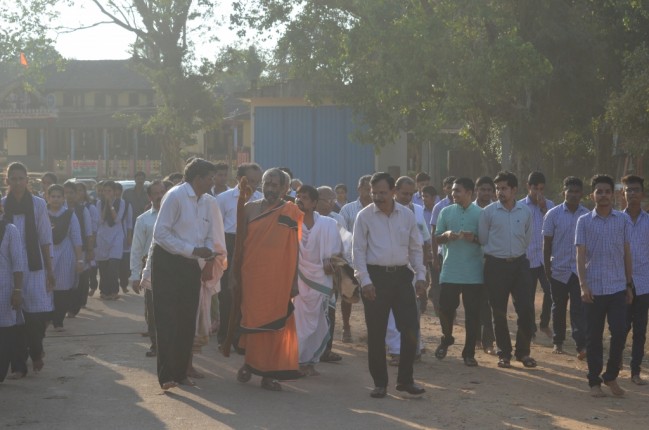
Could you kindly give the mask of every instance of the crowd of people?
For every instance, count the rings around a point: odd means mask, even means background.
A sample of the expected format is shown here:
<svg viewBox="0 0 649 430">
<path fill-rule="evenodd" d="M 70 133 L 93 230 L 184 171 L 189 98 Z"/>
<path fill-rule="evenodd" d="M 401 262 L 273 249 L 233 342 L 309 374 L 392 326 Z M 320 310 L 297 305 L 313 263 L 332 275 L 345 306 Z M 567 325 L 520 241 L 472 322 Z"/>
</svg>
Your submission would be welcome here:
<svg viewBox="0 0 649 430">
<path fill-rule="evenodd" d="M 646 385 L 641 373 L 649 306 L 649 216 L 642 208 L 644 178 L 630 174 L 621 179 L 625 208 L 615 210 L 615 180 L 599 173 L 586 185 L 577 177 L 564 178 L 561 204 L 545 198 L 546 177 L 539 171 L 528 175 L 525 198 L 518 200 L 519 178 L 504 170 L 492 178 L 446 177 L 439 194 L 426 173 L 395 178 L 384 171 L 360 177 L 357 184 L 358 199 L 348 202 L 345 184 L 313 186 L 301 183 L 287 167 L 264 170 L 253 162 L 237 166 L 237 186 L 228 188 L 229 165 L 192 158 L 182 172 L 146 184 L 142 171 L 135 174 L 135 187 L 126 191 L 115 181 L 98 183 L 97 203 L 90 203 L 84 183 L 67 181 L 61 186 L 51 172 L 42 177 L 43 192 L 40 197 L 30 191 L 26 166 L 14 162 L 7 167 L 8 195 L 2 199 L 3 218 L 0 224 L 0 380 L 25 378 L 30 357 L 34 373 L 44 368 L 43 340 L 47 326 L 64 331 L 64 319 L 74 317 L 99 288 L 99 299 L 114 300 L 131 287 L 136 294 L 144 291 L 146 330 L 152 344 L 145 356 L 157 358 L 158 383 L 165 391 L 205 376 L 193 368 L 192 359 L 214 334 L 224 356 L 233 350 L 245 357 L 236 379 L 244 384 L 257 374 L 264 389 L 280 391 L 280 381 L 318 375 L 317 363 L 343 360 L 332 348 L 338 302 L 342 315 L 342 342 L 352 342 L 351 312 L 353 303 L 362 302 L 367 330 L 368 364 L 374 387 L 370 395 L 376 399 L 387 395 L 389 365 L 398 367 L 395 390 L 416 396 L 426 392 L 414 379 L 413 364 L 424 351 L 420 321 L 430 301 L 443 333 L 433 355 L 441 361 L 455 342 L 453 330 L 460 301 L 464 308 L 465 341 L 461 356 L 465 366 L 477 367 L 476 348 L 496 357 L 498 368 L 511 369 L 513 359 L 527 369 L 538 366 L 531 354 L 531 342 L 539 332 L 552 338 L 554 354 L 567 354 L 566 340 L 568 311 L 576 358 L 587 361 L 590 395 L 604 397 L 603 383 L 615 397 L 625 395 L 617 380 L 629 331 L 633 331 L 630 366 L 632 383 Z M 511 340 L 507 316 L 510 296 L 517 316 L 515 344 Z M 611 334 L 606 367 L 603 355 L 603 336 L 606 320 Z M 543 295 L 537 327 L 534 302 L 539 284 Z M 594 209 L 582 205 L 588 186 Z"/>
</svg>

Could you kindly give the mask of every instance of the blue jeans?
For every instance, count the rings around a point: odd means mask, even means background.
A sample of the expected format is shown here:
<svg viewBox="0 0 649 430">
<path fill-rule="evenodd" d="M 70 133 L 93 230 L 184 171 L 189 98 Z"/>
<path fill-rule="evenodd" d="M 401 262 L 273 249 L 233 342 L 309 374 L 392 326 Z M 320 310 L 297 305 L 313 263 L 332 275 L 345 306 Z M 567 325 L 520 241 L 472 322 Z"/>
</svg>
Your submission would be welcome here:
<svg viewBox="0 0 649 430">
<path fill-rule="evenodd" d="M 576 345 L 577 351 L 583 350 L 586 346 L 586 326 L 583 308 L 581 298 L 581 291 L 578 277 L 573 273 L 566 284 L 552 278 L 550 280 L 552 292 L 552 300 L 553 340 L 553 344 L 558 345 L 563 345 L 566 335 L 566 314 L 568 299 L 570 302 L 570 312 L 572 337 Z"/>
<path fill-rule="evenodd" d="M 626 337 L 631 329 L 633 329 L 632 356 L 630 365 L 632 376 L 640 374 L 642 360 L 643 360 L 648 318 L 649 304 L 649 294 L 637 295 L 634 294 L 633 302 L 627 308 L 627 322 L 625 340 L 626 344 Z"/>
<path fill-rule="evenodd" d="M 599 386 L 603 382 L 615 380 L 619 373 L 623 350 L 625 345 L 627 309 L 626 298 L 626 291 L 624 290 L 613 294 L 594 296 L 593 303 L 584 303 L 584 308 L 587 324 L 587 357 L 589 386 Z M 601 375 L 603 368 L 603 334 L 607 318 L 611 335 L 608 359 L 605 372 Z"/>
</svg>

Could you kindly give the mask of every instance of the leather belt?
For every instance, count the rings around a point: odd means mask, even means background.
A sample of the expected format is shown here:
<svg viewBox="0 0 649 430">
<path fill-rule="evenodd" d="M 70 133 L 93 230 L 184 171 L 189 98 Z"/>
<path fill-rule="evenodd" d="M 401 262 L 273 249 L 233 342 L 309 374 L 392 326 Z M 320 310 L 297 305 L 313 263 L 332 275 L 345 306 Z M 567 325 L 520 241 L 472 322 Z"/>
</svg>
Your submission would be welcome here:
<svg viewBox="0 0 649 430">
<path fill-rule="evenodd" d="M 367 264 L 368 269 L 377 270 L 383 271 L 388 273 L 392 273 L 396 272 L 401 269 L 407 268 L 407 265 L 382 266 L 380 265 L 371 265 Z"/>
<path fill-rule="evenodd" d="M 489 255 L 485 255 L 486 258 L 492 260 L 496 262 L 505 263 L 511 263 L 516 262 L 526 257 L 526 255 L 524 254 L 517 257 L 504 258 L 500 258 Z"/>
</svg>

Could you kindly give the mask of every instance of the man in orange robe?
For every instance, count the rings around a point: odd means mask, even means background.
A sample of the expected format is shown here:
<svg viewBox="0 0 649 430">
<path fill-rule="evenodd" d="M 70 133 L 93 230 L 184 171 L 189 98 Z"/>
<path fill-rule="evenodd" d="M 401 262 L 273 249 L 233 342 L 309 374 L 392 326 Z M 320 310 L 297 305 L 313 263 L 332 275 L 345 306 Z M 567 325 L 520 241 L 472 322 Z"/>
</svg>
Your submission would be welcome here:
<svg viewBox="0 0 649 430">
<path fill-rule="evenodd" d="M 248 382 L 253 373 L 262 377 L 261 387 L 274 391 L 281 391 L 280 380 L 296 379 L 301 376 L 298 363 L 298 341 L 291 299 L 297 292 L 296 276 L 299 246 L 303 214 L 296 205 L 280 198 L 281 190 L 285 185 L 285 175 L 278 169 L 269 169 L 262 176 L 263 199 L 248 203 L 245 207 L 245 223 L 240 229 L 243 235 L 243 246 L 241 264 L 241 317 L 239 346 L 245 350 L 245 363 L 236 376 L 240 382 Z"/>
</svg>

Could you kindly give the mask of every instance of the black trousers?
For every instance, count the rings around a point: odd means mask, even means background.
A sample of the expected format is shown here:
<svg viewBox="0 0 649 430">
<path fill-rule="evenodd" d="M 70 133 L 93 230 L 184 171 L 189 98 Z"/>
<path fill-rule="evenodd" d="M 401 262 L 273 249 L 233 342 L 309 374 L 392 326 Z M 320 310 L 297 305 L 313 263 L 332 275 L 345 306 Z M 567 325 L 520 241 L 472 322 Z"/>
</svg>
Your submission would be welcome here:
<svg viewBox="0 0 649 430">
<path fill-rule="evenodd" d="M 480 307 L 480 326 L 478 330 L 478 339 L 481 341 L 483 348 L 492 347 L 495 340 L 491 307 L 489 301 L 487 288 L 483 287 L 481 290 Z"/>
<path fill-rule="evenodd" d="M 80 272 L 77 287 L 74 291 L 74 296 L 72 304 L 70 311 L 72 314 L 77 315 L 82 307 L 86 306 L 87 302 L 90 285 L 90 269 Z"/>
<path fill-rule="evenodd" d="M 537 281 L 541 286 L 543 293 L 543 298 L 539 324 L 540 328 L 545 328 L 549 327 L 551 317 L 552 301 L 551 285 L 545 273 L 544 265 L 530 269 L 532 278 L 530 297 L 533 311 L 535 312 L 535 300 L 537 285 Z M 537 328 L 534 316 L 533 323 L 533 332 L 536 333 Z"/>
<path fill-rule="evenodd" d="M 412 284 L 414 274 L 406 265 L 393 272 L 387 272 L 385 268 L 378 266 L 368 265 L 368 271 L 372 282 L 376 290 L 376 300 L 370 301 L 363 297 L 364 308 L 368 337 L 368 361 L 370 373 L 376 387 L 386 387 L 388 383 L 388 376 L 386 359 L 385 340 L 390 309 L 393 312 L 397 328 L 401 334 L 400 357 L 397 380 L 397 384 L 408 384 L 413 383 L 413 364 L 416 353 L 419 329 L 418 310 L 415 291 Z"/>
<path fill-rule="evenodd" d="M 72 308 L 74 304 L 76 293 L 76 289 L 70 289 L 72 290 L 53 291 L 54 310 L 51 315 L 52 321 L 54 327 L 63 327 L 63 321 L 66 315 Z"/>
<path fill-rule="evenodd" d="M 153 293 L 151 289 L 144 289 L 145 307 L 145 320 L 147 324 L 147 329 L 151 342 L 150 350 L 156 350 L 156 326 L 154 306 L 153 297 Z"/>
<path fill-rule="evenodd" d="M 130 272 L 130 252 L 124 252 L 120 261 L 119 266 L 119 284 L 121 288 L 127 288 L 129 284 Z"/>
<path fill-rule="evenodd" d="M 480 307 L 483 285 L 479 284 L 465 284 L 441 283 L 439 318 L 443 335 L 441 341 L 442 345 L 449 346 L 454 344 L 453 329 L 453 324 L 456 314 L 456 309 L 459 307 L 461 294 L 465 312 L 465 345 L 462 354 L 462 358 L 473 358 L 475 354 L 475 344 L 478 337 L 478 333 L 480 324 Z"/>
<path fill-rule="evenodd" d="M 94 292 L 98 287 L 98 282 L 97 278 L 98 270 L 98 266 L 94 266 L 89 269 L 89 289 L 93 291 Z"/>
<path fill-rule="evenodd" d="M 230 277 L 231 275 L 230 268 L 233 262 L 236 234 L 225 233 L 226 246 L 228 263 L 228 268 L 225 270 L 221 279 L 221 290 L 218 294 L 219 304 L 219 317 L 220 325 L 217 334 L 217 340 L 219 344 L 223 343 L 227 336 L 232 304 L 232 292 L 230 288 Z"/>
<path fill-rule="evenodd" d="M 100 278 L 99 287 L 101 294 L 106 295 L 119 294 L 119 270 L 120 260 L 118 259 L 101 260 L 97 262 L 99 268 Z"/>
<path fill-rule="evenodd" d="M 46 323 L 51 317 L 51 312 L 47 312 L 31 313 L 23 311 L 23 315 L 26 323 L 17 327 L 17 348 L 16 355 L 12 358 L 11 365 L 12 372 L 19 372 L 27 375 L 27 359 L 30 358 L 34 361 L 42 359 L 43 353 L 43 338 L 45 337 Z"/>
<path fill-rule="evenodd" d="M 190 357 L 195 333 L 196 319 L 201 283 L 201 271 L 197 260 L 170 253 L 158 245 L 155 245 L 152 259 L 152 284 L 157 335 L 157 372 L 160 385 L 173 381 L 180 382 L 186 378 L 186 372 Z"/>
<path fill-rule="evenodd" d="M 529 262 L 524 256 L 510 262 L 486 256 L 485 260 L 484 275 L 485 284 L 489 293 L 489 300 L 492 308 L 496 341 L 500 358 L 511 359 L 512 355 L 512 347 L 507 320 L 507 311 L 510 294 L 518 317 L 517 324 L 516 347 L 515 356 L 519 359 L 529 355 L 534 321 L 534 314 L 529 295 L 531 291 L 530 285 L 531 281 Z"/>
<path fill-rule="evenodd" d="M 627 337 L 630 330 L 633 329 L 632 342 L 632 356 L 630 364 L 632 375 L 639 375 L 641 370 L 641 365 L 644 355 L 644 348 L 645 344 L 648 319 L 649 305 L 649 294 L 636 295 L 635 290 L 633 301 L 627 308 Z"/>
<path fill-rule="evenodd" d="M 581 291 L 577 275 L 573 273 L 566 284 L 563 283 L 553 278 L 550 279 L 552 292 L 553 345 L 563 345 L 566 335 L 566 319 L 568 300 L 570 303 L 570 318 L 572 337 L 575 341 L 577 352 L 586 348 L 586 324 L 583 307 L 581 299 Z"/>
<path fill-rule="evenodd" d="M 16 357 L 18 342 L 18 326 L 11 326 L 9 327 L 0 327 L 0 382 L 3 382 L 8 372 L 10 364 Z"/>
</svg>

